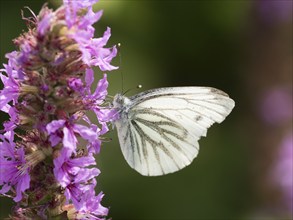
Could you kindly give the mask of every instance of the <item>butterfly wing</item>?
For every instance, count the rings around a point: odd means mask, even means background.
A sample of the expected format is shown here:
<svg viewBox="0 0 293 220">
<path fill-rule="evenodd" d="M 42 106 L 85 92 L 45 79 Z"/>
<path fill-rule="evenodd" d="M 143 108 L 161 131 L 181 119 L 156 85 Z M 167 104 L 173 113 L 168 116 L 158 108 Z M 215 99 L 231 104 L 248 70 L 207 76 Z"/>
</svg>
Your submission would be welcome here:
<svg viewBox="0 0 293 220">
<path fill-rule="evenodd" d="M 214 122 L 221 123 L 231 111 L 235 105 L 233 100 L 229 98 L 227 94 L 217 89 L 206 87 L 176 87 L 172 88 L 165 88 L 150 90 L 131 97 L 127 110 L 121 112 L 121 119 L 116 121 L 117 130 L 120 144 L 124 157 L 130 166 L 143 175 L 152 176 L 162 175 L 178 171 L 191 163 L 198 153 L 199 147 L 198 141 L 201 136 L 206 136 L 207 130 Z"/>
</svg>

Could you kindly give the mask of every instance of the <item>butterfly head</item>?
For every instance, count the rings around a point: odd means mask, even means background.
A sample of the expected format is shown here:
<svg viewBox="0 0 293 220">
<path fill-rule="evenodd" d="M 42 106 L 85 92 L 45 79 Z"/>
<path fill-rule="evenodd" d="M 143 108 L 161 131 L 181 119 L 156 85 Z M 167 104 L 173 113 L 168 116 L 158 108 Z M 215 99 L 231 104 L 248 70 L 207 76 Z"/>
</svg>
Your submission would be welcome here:
<svg viewBox="0 0 293 220">
<path fill-rule="evenodd" d="M 113 101 L 113 107 L 119 110 L 120 110 L 124 109 L 128 107 L 131 101 L 130 102 L 129 98 L 126 97 L 119 93 L 115 95 Z"/>
</svg>

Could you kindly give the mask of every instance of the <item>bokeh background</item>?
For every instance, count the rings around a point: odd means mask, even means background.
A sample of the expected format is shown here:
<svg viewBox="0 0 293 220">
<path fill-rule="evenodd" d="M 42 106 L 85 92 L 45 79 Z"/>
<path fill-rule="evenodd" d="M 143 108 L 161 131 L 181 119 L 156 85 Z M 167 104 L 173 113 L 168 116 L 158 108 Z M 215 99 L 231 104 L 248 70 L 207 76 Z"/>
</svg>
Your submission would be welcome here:
<svg viewBox="0 0 293 220">
<path fill-rule="evenodd" d="M 201 149 L 197 159 L 188 167 L 176 173 L 160 177 L 143 177 L 128 166 L 121 153 L 115 129 L 107 134 L 113 140 L 104 144 L 97 161 L 102 173 L 98 178 L 99 186 L 98 191 L 102 190 L 105 194 L 103 204 L 111 209 L 109 216 L 116 220 L 181 220 L 214 219 L 239 220 L 292 219 L 292 57 L 292 0 L 276 1 L 265 0 L 243 1 L 167 1 L 153 1 L 107 0 L 97 4 L 97 9 L 104 9 L 104 15 L 95 27 L 97 36 L 100 36 L 108 25 L 112 28 L 112 36 L 109 45 L 121 43 L 120 57 L 113 62 L 121 68 L 109 74 L 109 94 L 114 95 L 122 90 L 122 83 L 125 90 L 142 83 L 144 90 L 160 87 L 175 86 L 192 86 L 196 85 L 216 87 L 228 93 L 236 101 L 236 107 L 226 120 L 220 125 L 215 125 L 208 131 L 208 137 L 200 140 Z M 26 29 L 19 11 L 24 10 L 26 15 L 30 14 L 23 6 L 28 6 L 37 14 L 45 1 L 29 0 L 0 0 L 0 63 L 6 63 L 5 54 L 15 49 L 11 41 Z M 12 200 L 0 196 L 0 219 L 7 217 L 13 204 Z M 59 2 L 49 1 L 50 7 L 56 7 Z M 8 118 L 1 113 L 1 123 Z M 134 89 L 128 95 L 140 92 Z"/>
</svg>

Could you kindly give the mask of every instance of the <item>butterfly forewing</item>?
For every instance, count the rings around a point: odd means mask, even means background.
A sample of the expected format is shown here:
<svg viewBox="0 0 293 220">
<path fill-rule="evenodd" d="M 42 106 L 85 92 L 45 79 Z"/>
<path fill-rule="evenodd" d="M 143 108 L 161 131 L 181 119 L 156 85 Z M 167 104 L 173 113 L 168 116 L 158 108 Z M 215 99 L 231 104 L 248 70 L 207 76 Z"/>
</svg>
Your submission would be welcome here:
<svg viewBox="0 0 293 220">
<path fill-rule="evenodd" d="M 213 88 L 203 87 L 176 87 L 172 88 L 164 88 L 147 91 L 132 97 L 130 97 L 127 108 L 121 108 L 121 118 L 115 122 L 117 128 L 120 144 L 123 154 L 129 165 L 143 175 L 155 176 L 175 172 L 190 164 L 197 155 L 199 148 L 198 141 L 201 136 L 205 136 L 208 128 L 215 122 L 221 123 L 234 107 L 234 101 L 228 97 L 228 95 L 221 91 Z"/>
</svg>

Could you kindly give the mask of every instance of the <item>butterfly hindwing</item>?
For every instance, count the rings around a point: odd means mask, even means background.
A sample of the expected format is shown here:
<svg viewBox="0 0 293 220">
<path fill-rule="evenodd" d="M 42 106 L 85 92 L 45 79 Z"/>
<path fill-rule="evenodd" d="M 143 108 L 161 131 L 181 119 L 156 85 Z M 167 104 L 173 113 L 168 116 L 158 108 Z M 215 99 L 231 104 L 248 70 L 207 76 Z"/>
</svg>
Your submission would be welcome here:
<svg viewBox="0 0 293 220">
<path fill-rule="evenodd" d="M 203 87 L 175 87 L 173 88 L 164 88 L 147 91 L 132 97 L 130 97 L 128 106 L 121 113 L 121 119 L 117 120 L 116 123 L 120 144 L 123 154 L 129 165 L 143 175 L 155 176 L 175 172 L 190 164 L 197 155 L 199 147 L 198 141 L 201 136 L 205 136 L 208 128 L 215 122 L 221 123 L 231 111 L 234 106 L 234 101 L 221 91 L 213 88 Z"/>
</svg>

